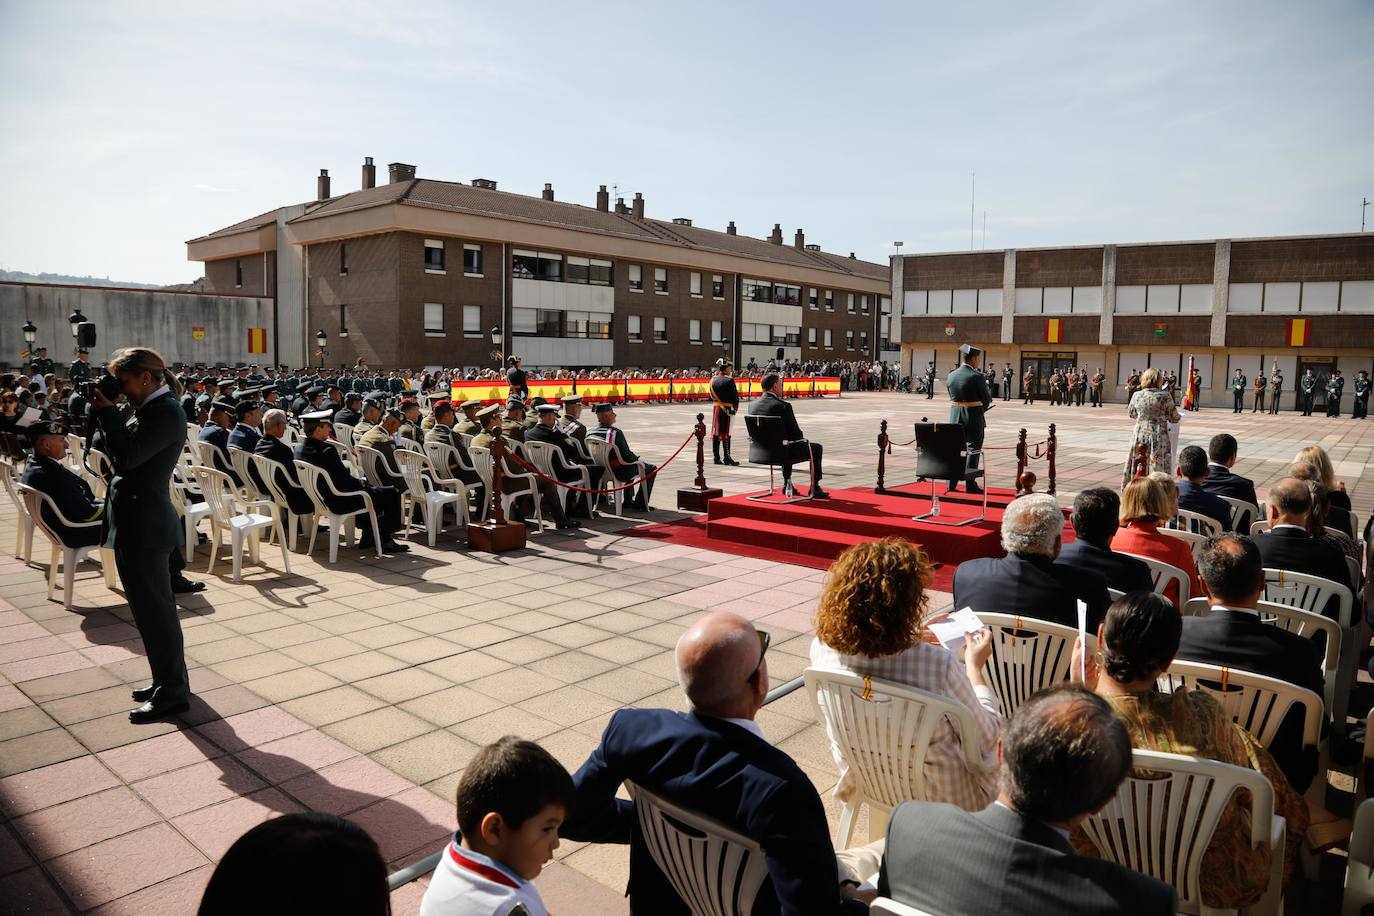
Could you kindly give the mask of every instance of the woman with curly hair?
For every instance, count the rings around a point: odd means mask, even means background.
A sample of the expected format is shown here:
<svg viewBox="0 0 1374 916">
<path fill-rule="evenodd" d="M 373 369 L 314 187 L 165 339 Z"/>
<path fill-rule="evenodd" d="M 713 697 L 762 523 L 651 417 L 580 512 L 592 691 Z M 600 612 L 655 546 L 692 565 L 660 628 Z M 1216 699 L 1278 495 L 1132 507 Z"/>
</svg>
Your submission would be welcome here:
<svg viewBox="0 0 1374 916">
<path fill-rule="evenodd" d="M 925 629 L 932 566 L 918 546 L 899 538 L 886 538 L 880 541 L 858 544 L 844 550 L 832 565 L 820 600 L 810 658 L 813 666 L 886 680 L 944 696 L 969 707 L 976 722 L 980 756 L 995 763 L 996 746 L 1005 723 L 995 695 L 984 679 L 983 668 L 992 651 L 991 633 L 986 629 L 969 637 L 963 664 Z M 952 804 L 969 811 L 983 810 L 997 795 L 997 774 L 995 765 L 982 775 L 969 773 L 958 738 L 947 720 L 940 722 L 924 762 L 928 800 Z M 832 752 L 841 772 L 835 795 L 844 802 L 852 797 L 854 789 L 831 734 Z"/>
</svg>

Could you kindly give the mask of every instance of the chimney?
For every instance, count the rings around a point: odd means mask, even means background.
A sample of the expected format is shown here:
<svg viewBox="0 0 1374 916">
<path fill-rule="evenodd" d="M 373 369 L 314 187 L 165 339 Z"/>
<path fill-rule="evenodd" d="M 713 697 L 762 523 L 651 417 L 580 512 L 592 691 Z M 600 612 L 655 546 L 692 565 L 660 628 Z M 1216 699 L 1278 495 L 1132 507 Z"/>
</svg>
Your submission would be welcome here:
<svg viewBox="0 0 1374 916">
<path fill-rule="evenodd" d="M 775 223 L 769 241 L 773 244 L 781 246 L 783 243 L 783 237 L 780 225 Z"/>
<path fill-rule="evenodd" d="M 628 207 L 625 204 L 623 197 L 617 197 L 615 205 L 615 212 L 618 214 L 626 215 L 630 212 Z"/>
<path fill-rule="evenodd" d="M 692 226 L 692 220 L 689 218 L 680 218 L 675 218 L 671 221 L 675 224 L 689 227 Z"/>
<path fill-rule="evenodd" d="M 541 198 L 548 201 L 552 201 L 555 199 L 554 192 L 551 183 L 545 183 Z"/>
<path fill-rule="evenodd" d="M 317 200 L 324 201 L 330 199 L 330 178 L 326 169 L 321 169 L 317 182 Z"/>
<path fill-rule="evenodd" d="M 388 164 L 389 176 L 389 183 L 397 183 L 412 180 L 416 177 L 416 167 L 413 165 L 395 162 Z"/>
<path fill-rule="evenodd" d="M 726 230 L 726 234 L 731 235 L 736 235 L 737 233 L 735 222 L 733 220 L 728 223 Z"/>
<path fill-rule="evenodd" d="M 632 215 L 637 219 L 644 219 L 644 200 L 640 192 L 636 192 L 632 204 Z"/>
<path fill-rule="evenodd" d="M 813 252 L 820 252 L 822 247 L 818 244 L 805 244 L 805 250 Z"/>
<path fill-rule="evenodd" d="M 803 229 L 799 228 L 795 231 L 794 242 L 794 247 L 801 250 L 806 248 L 805 239 Z"/>
<path fill-rule="evenodd" d="M 493 180 L 482 178 L 474 178 L 471 183 L 473 187 L 491 190 L 497 190 L 497 182 Z"/>
<path fill-rule="evenodd" d="M 605 212 L 609 211 L 609 194 L 604 184 L 600 186 L 596 196 L 596 208 L 600 211 Z"/>
<path fill-rule="evenodd" d="M 375 187 L 376 181 L 376 170 L 372 157 L 366 157 L 362 169 L 362 181 L 361 185 L 362 189 L 370 189 Z"/>
<path fill-rule="evenodd" d="M 855 252 L 851 251 L 849 254 L 849 259 L 856 259 L 856 257 Z"/>
</svg>

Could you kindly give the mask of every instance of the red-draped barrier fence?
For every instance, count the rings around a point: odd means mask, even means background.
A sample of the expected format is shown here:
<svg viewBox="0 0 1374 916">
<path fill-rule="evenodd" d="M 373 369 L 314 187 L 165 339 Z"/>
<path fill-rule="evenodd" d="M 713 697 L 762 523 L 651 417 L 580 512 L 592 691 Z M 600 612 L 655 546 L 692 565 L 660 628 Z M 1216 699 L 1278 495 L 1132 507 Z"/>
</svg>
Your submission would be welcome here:
<svg viewBox="0 0 1374 916">
<path fill-rule="evenodd" d="M 710 377 L 667 379 L 590 379 L 532 380 L 528 382 L 529 395 L 551 402 L 573 394 L 580 394 L 587 403 L 604 402 L 617 403 L 655 401 L 710 402 Z M 453 401 L 479 400 L 489 403 L 504 401 L 509 393 L 505 380 L 452 382 L 450 395 Z M 783 381 L 786 396 L 794 398 L 840 396 L 840 379 L 836 377 L 786 377 Z M 742 400 L 751 400 L 760 394 L 760 377 L 735 379 Z"/>
</svg>

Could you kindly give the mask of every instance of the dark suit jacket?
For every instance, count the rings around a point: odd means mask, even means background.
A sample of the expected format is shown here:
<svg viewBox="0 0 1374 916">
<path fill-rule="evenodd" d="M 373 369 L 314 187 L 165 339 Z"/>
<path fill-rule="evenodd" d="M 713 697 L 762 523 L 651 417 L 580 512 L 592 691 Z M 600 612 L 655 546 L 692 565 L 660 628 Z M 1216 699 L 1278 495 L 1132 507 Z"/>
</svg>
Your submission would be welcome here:
<svg viewBox="0 0 1374 916">
<path fill-rule="evenodd" d="M 1343 554 L 1335 548 L 1313 540 L 1305 531 L 1289 527 L 1282 527 L 1263 532 L 1254 539 L 1265 567 L 1318 576 L 1345 585 L 1354 591 L 1356 584 L 1351 582 L 1348 568 Z M 1332 598 L 1323 613 L 1334 620 L 1338 612 L 1337 602 Z M 1358 617 L 1358 611 L 1352 606 L 1352 621 Z"/>
<path fill-rule="evenodd" d="M 234 484 L 238 485 L 242 483 L 239 479 L 233 468 L 228 455 L 229 431 L 213 424 L 204 427 L 198 436 L 199 441 L 215 446 L 219 450 L 210 452 L 211 466 L 229 475 Z"/>
<path fill-rule="evenodd" d="M 229 434 L 227 441 L 227 446 L 250 452 L 254 452 L 261 435 L 256 429 L 244 423 L 238 423 Z"/>
<path fill-rule="evenodd" d="M 1253 483 L 1248 479 L 1234 474 L 1224 466 L 1209 463 L 1208 475 L 1201 484 L 1203 489 L 1212 494 L 1241 500 L 1254 504 L 1258 503 Z"/>
<path fill-rule="evenodd" d="M 361 493 L 366 489 L 365 485 L 350 474 L 335 446 L 307 437 L 299 442 L 295 450 L 295 458 L 322 469 L 333 484 L 335 490 L 343 494 Z M 342 502 L 326 488 L 321 488 L 327 503 L 333 511 L 340 512 L 352 511 L 356 507 L 353 501 Z"/>
<path fill-rule="evenodd" d="M 1179 493 L 1179 508 L 1205 515 L 1216 520 L 1222 527 L 1222 531 L 1231 531 L 1231 506 L 1217 495 L 1205 489 L 1202 485 L 1180 478 L 1177 482 Z M 1248 535 L 1248 531 L 1242 533 Z"/>
<path fill-rule="evenodd" d="M 1104 578 L 1106 587 L 1125 592 L 1153 591 L 1153 579 L 1148 565 L 1136 557 L 1114 552 L 1108 549 L 1080 538 L 1064 545 L 1056 562 L 1057 566 L 1096 573 Z"/>
<path fill-rule="evenodd" d="M 264 435 L 259 441 L 254 452 L 280 464 L 281 468 L 277 475 L 277 480 L 283 491 L 292 512 L 300 515 L 312 514 L 316 511 L 313 502 L 299 483 L 291 448 L 279 439 Z M 257 473 L 256 468 L 251 468 L 251 472 L 262 492 L 270 492 Z"/>
<path fill-rule="evenodd" d="M 1321 672 L 1319 647 L 1313 640 L 1262 622 L 1257 615 L 1240 610 L 1214 609 L 1204 616 L 1184 616 L 1178 659 L 1228 667 L 1272 677 L 1312 691 L 1319 697 L 1324 697 L 1324 684 Z M 1302 747 L 1303 718 L 1300 709 L 1295 707 L 1285 718 L 1269 749 L 1294 788 L 1300 793 L 1305 792 L 1315 772 L 1317 754 L 1304 755 Z"/>
<path fill-rule="evenodd" d="M 1334 502 L 1329 507 L 1324 525 L 1345 532 L 1352 537 L 1356 536 L 1350 510 L 1336 506 Z"/>
<path fill-rule="evenodd" d="M 568 465 L 578 465 L 582 463 L 581 455 L 571 438 L 556 426 L 547 427 L 542 424 L 538 424 L 527 432 L 526 441 L 547 443 L 554 446 L 559 450 Z"/>
<path fill-rule="evenodd" d="M 1017 614 L 1077 629 L 1077 600 L 1082 599 L 1088 606 L 1087 631 L 1094 634 L 1099 623 L 1104 619 L 1108 601 L 1106 581 L 1101 575 L 1076 567 L 1070 567 L 1043 557 L 1011 554 L 1004 557 L 966 560 L 956 568 L 953 584 L 953 604 L 956 609 L 969 607 L 976 611 Z"/>
<path fill-rule="evenodd" d="M 792 406 L 789 402 L 770 391 L 764 393 L 750 405 L 749 414 L 753 416 L 776 417 L 781 419 L 783 431 L 781 438 L 790 441 L 804 439 L 805 437 L 796 420 Z"/>
<path fill-rule="evenodd" d="M 1107 861 L 1076 855 L 1068 841 L 1053 828 L 996 804 L 972 814 L 947 804 L 907 801 L 896 808 L 890 820 L 878 887 L 879 894 L 939 916 L 1087 916 L 1127 914 L 1136 916 L 1173 916 L 1177 905 L 1176 893 L 1166 884 Z"/>
<path fill-rule="evenodd" d="M 837 868 L 824 808 L 812 782 L 789 756 L 747 730 L 724 720 L 660 709 L 625 708 L 612 715 L 600 743 L 574 777 L 578 796 L 570 816 L 560 829 L 561 836 L 581 841 L 631 844 L 629 895 L 632 913 L 638 916 L 678 916 L 689 912 L 651 858 L 640 834 L 632 803 L 614 797 L 622 782 L 629 780 L 684 807 L 718 820 L 759 842 L 766 855 L 769 878 L 761 888 L 752 911 L 757 916 L 780 914 L 825 914 L 845 912 L 838 890 Z"/>
<path fill-rule="evenodd" d="M 51 497 L 62 515 L 71 522 L 85 522 L 97 520 L 103 511 L 103 503 L 96 499 L 87 482 L 59 462 L 34 453 L 21 476 L 20 482 Z M 43 511 L 44 521 L 61 535 L 63 542 L 69 546 L 92 546 L 100 542 L 101 529 L 98 525 L 90 528 L 73 528 L 59 523 L 45 505 Z"/>
<path fill-rule="evenodd" d="M 105 451 L 112 463 L 115 475 L 109 485 L 106 503 L 105 546 L 162 551 L 174 549 L 184 542 L 183 527 L 172 504 L 169 486 L 173 470 L 180 460 L 186 437 L 185 415 L 175 397 L 168 393 L 145 402 L 126 423 L 115 406 L 105 407 L 96 414 L 104 439 Z"/>
</svg>

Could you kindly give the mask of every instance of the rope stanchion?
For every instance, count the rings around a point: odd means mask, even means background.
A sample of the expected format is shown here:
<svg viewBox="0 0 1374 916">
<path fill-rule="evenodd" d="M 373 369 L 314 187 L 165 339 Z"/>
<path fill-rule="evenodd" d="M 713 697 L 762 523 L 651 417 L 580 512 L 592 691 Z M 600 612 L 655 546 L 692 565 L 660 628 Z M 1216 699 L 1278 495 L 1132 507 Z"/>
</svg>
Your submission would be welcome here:
<svg viewBox="0 0 1374 916">
<path fill-rule="evenodd" d="M 878 450 L 877 480 L 875 489 L 875 493 L 881 494 L 886 492 L 885 483 L 885 456 L 890 453 L 891 449 L 887 428 L 889 423 L 885 419 L 880 421 L 880 429 L 877 442 Z"/>
</svg>

